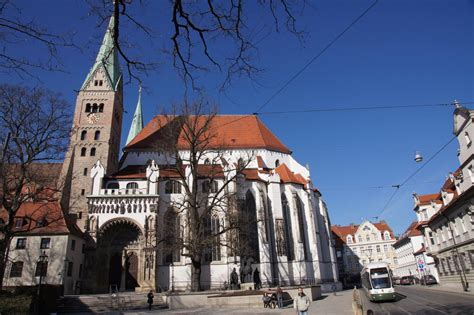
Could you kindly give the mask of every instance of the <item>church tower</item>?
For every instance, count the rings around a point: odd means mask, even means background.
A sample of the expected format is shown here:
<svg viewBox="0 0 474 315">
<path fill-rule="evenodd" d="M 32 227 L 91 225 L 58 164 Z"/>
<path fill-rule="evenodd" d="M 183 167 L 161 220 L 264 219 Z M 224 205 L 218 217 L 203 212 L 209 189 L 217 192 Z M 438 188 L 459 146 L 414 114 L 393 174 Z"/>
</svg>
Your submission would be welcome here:
<svg viewBox="0 0 474 315">
<path fill-rule="evenodd" d="M 87 195 L 91 193 L 91 186 L 90 171 L 94 164 L 99 160 L 104 167 L 107 175 L 117 171 L 120 144 L 123 109 L 123 93 L 122 74 L 119 66 L 118 53 L 113 41 L 114 19 L 112 16 L 94 64 L 77 94 L 76 104 L 69 147 L 63 166 L 61 176 L 63 183 L 62 206 L 68 213 L 75 214 L 79 228 L 84 229 L 87 216 Z"/>
</svg>

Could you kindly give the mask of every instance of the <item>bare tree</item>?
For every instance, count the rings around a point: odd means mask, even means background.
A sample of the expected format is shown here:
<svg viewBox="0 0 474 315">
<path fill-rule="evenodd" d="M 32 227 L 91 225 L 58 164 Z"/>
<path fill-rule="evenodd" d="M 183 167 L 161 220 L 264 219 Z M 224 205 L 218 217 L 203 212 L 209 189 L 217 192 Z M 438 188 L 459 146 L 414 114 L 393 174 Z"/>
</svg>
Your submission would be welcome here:
<svg viewBox="0 0 474 315">
<path fill-rule="evenodd" d="M 44 25 L 38 24 L 33 17 L 27 17 L 20 6 L 13 1 L 7 0 L 0 0 L 0 71 L 10 74 L 11 73 L 15 74 L 24 79 L 33 77 L 37 78 L 39 77 L 35 74 L 37 70 L 50 71 L 65 71 L 65 67 L 62 64 L 58 48 L 63 47 L 77 47 L 73 42 L 73 36 L 69 33 L 57 33 L 49 31 Z M 30 55 L 32 45 L 36 48 L 34 56 Z"/>
<path fill-rule="evenodd" d="M 3 146 L 0 152 L 0 248 L 0 287 L 3 281 L 10 243 L 16 232 L 24 232 L 23 226 L 20 230 L 15 224 L 15 218 L 24 203 L 32 201 L 50 201 L 58 199 L 58 194 L 61 188 L 57 186 L 59 172 L 61 163 L 52 163 L 61 161 L 66 150 L 69 133 L 70 118 L 68 105 L 61 97 L 49 91 L 40 88 L 32 89 L 4 84 L 0 86 L 0 142 Z M 42 218 L 36 214 L 43 210 L 39 207 L 35 213 L 31 213 L 25 222 L 29 231 L 38 226 L 44 226 L 45 222 L 39 225 L 34 223 Z M 47 224 L 53 224 L 61 218 L 55 216 L 47 218 Z"/>
<path fill-rule="evenodd" d="M 129 78 L 140 80 L 140 73 L 145 73 L 155 68 L 158 62 L 137 57 L 135 51 L 138 43 L 132 43 L 123 35 L 127 25 L 133 26 L 133 31 L 140 31 L 150 39 L 149 44 L 156 40 L 153 28 L 147 25 L 139 16 L 140 10 L 156 10 L 157 20 L 171 21 L 169 39 L 160 43 L 164 51 L 171 56 L 173 65 L 187 84 L 190 83 L 193 88 L 200 88 L 195 79 L 198 73 L 205 73 L 212 70 L 216 70 L 223 74 L 224 79 L 220 88 L 224 88 L 231 83 L 234 77 L 245 76 L 252 78 L 261 71 L 256 62 L 258 43 L 273 30 L 279 33 L 282 28 L 301 39 L 304 33 L 297 27 L 297 14 L 304 9 L 305 0 L 260 0 L 247 2 L 242 0 L 194 1 L 174 0 L 167 2 L 159 2 L 159 11 L 148 2 L 142 1 L 117 0 L 113 2 L 109 0 L 86 0 L 90 7 L 92 13 L 100 17 L 101 25 L 111 16 L 115 16 L 114 36 L 115 44 L 127 67 Z M 270 27 L 261 23 L 266 18 L 272 21 Z M 252 14 L 258 15 L 264 14 L 257 19 Z M 259 12 L 251 12 L 253 8 Z"/>
<path fill-rule="evenodd" d="M 167 163 L 163 170 L 170 177 L 165 179 L 166 192 L 176 194 L 167 201 L 168 209 L 164 216 L 165 232 L 159 236 L 159 242 L 163 248 L 165 262 L 174 262 L 182 255 L 189 258 L 191 262 L 191 291 L 201 290 L 201 266 L 205 261 L 220 260 L 222 249 L 227 250 L 229 255 L 238 256 L 245 253 L 243 248 L 246 244 L 246 227 L 253 223 L 257 223 L 255 218 L 246 216 L 245 212 L 239 211 L 239 181 L 244 180 L 243 176 L 246 168 L 252 160 L 252 155 L 234 161 L 226 152 L 226 147 L 216 134 L 215 110 L 207 112 L 204 102 L 196 102 L 191 104 L 185 103 L 175 115 L 161 116 L 160 126 L 161 140 L 153 147 L 166 157 Z"/>
</svg>

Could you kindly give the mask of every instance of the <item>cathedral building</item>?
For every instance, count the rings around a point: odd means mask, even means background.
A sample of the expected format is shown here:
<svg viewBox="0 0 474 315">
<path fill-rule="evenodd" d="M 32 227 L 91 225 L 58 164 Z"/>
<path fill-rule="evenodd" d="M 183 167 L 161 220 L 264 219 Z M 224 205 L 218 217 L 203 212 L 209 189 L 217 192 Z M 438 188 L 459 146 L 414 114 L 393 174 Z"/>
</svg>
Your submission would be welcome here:
<svg viewBox="0 0 474 315">
<path fill-rule="evenodd" d="M 174 205 L 183 204 L 187 193 L 184 181 L 192 180 L 190 174 L 198 176 L 196 192 L 205 199 L 225 193 L 236 197 L 236 211 L 243 211 L 250 219 L 245 226 L 246 236 L 223 232 L 229 221 L 225 214 L 230 204 L 224 204 L 222 213 L 210 213 L 205 226 L 218 237 L 203 254 L 200 285 L 204 289 L 224 289 L 229 287 L 230 275 L 234 268 L 242 273 L 243 267 L 259 270 L 263 286 L 312 284 L 319 283 L 330 288 L 339 281 L 328 211 L 319 191 L 313 186 L 308 168 L 301 165 L 293 158 L 291 150 L 285 145 L 254 115 L 217 115 L 209 119 L 212 149 L 200 153 L 197 165 L 186 164 L 190 151 L 189 143 L 176 140 L 175 147 L 177 153 L 174 157 L 162 144 L 171 141 L 166 135 L 167 129 L 182 134 L 184 128 L 179 117 L 155 116 L 144 127 L 141 107 L 143 101 L 139 98 L 122 156 L 119 160 L 123 107 L 123 79 L 112 37 L 112 17 L 95 62 L 78 92 L 69 147 L 59 178 L 66 184 L 60 202 L 63 211 L 75 219 L 76 224 L 84 234 L 85 244 L 83 248 L 84 259 L 81 263 L 81 274 L 75 279 L 81 292 L 108 292 L 112 290 L 190 290 L 192 263 L 184 248 L 165 246 L 163 239 L 186 239 L 190 229 L 187 208 L 179 209 Z M 235 239 L 246 244 L 245 252 L 239 252 L 229 246 Z M 236 175 L 236 165 L 241 165 L 246 160 L 244 169 Z M 197 172 L 192 173 L 192 167 L 197 167 Z"/>
</svg>

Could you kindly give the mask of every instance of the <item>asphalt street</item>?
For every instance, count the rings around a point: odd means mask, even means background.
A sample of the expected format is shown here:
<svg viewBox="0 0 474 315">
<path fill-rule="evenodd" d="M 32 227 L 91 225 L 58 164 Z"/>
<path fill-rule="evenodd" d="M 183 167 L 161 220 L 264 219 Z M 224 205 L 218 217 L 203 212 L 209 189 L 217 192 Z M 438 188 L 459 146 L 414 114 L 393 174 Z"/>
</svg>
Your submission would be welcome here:
<svg viewBox="0 0 474 315">
<path fill-rule="evenodd" d="M 421 287 L 407 286 L 396 286 L 396 291 L 399 295 L 399 300 L 395 302 L 375 303 L 369 302 L 368 308 L 372 309 L 375 315 L 381 314 L 385 315 L 411 314 L 415 315 L 428 314 L 465 314 L 474 315 L 474 295 L 459 293 L 432 290 Z"/>
</svg>

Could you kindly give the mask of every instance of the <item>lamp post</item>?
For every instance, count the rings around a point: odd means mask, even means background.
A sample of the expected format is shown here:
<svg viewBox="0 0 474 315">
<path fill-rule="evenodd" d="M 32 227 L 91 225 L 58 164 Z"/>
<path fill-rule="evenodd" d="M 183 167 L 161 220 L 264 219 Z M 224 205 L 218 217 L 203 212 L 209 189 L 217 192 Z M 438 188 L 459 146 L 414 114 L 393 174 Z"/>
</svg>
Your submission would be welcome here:
<svg viewBox="0 0 474 315">
<path fill-rule="evenodd" d="M 48 257 L 45 251 L 43 251 L 40 255 L 38 259 L 38 262 L 37 269 L 39 268 L 40 269 L 36 272 L 39 273 L 39 283 L 37 293 L 37 309 L 38 313 L 41 313 L 40 310 L 41 289 L 43 277 L 46 276 L 47 270 L 46 266 L 44 265 L 48 263 Z"/>
</svg>

